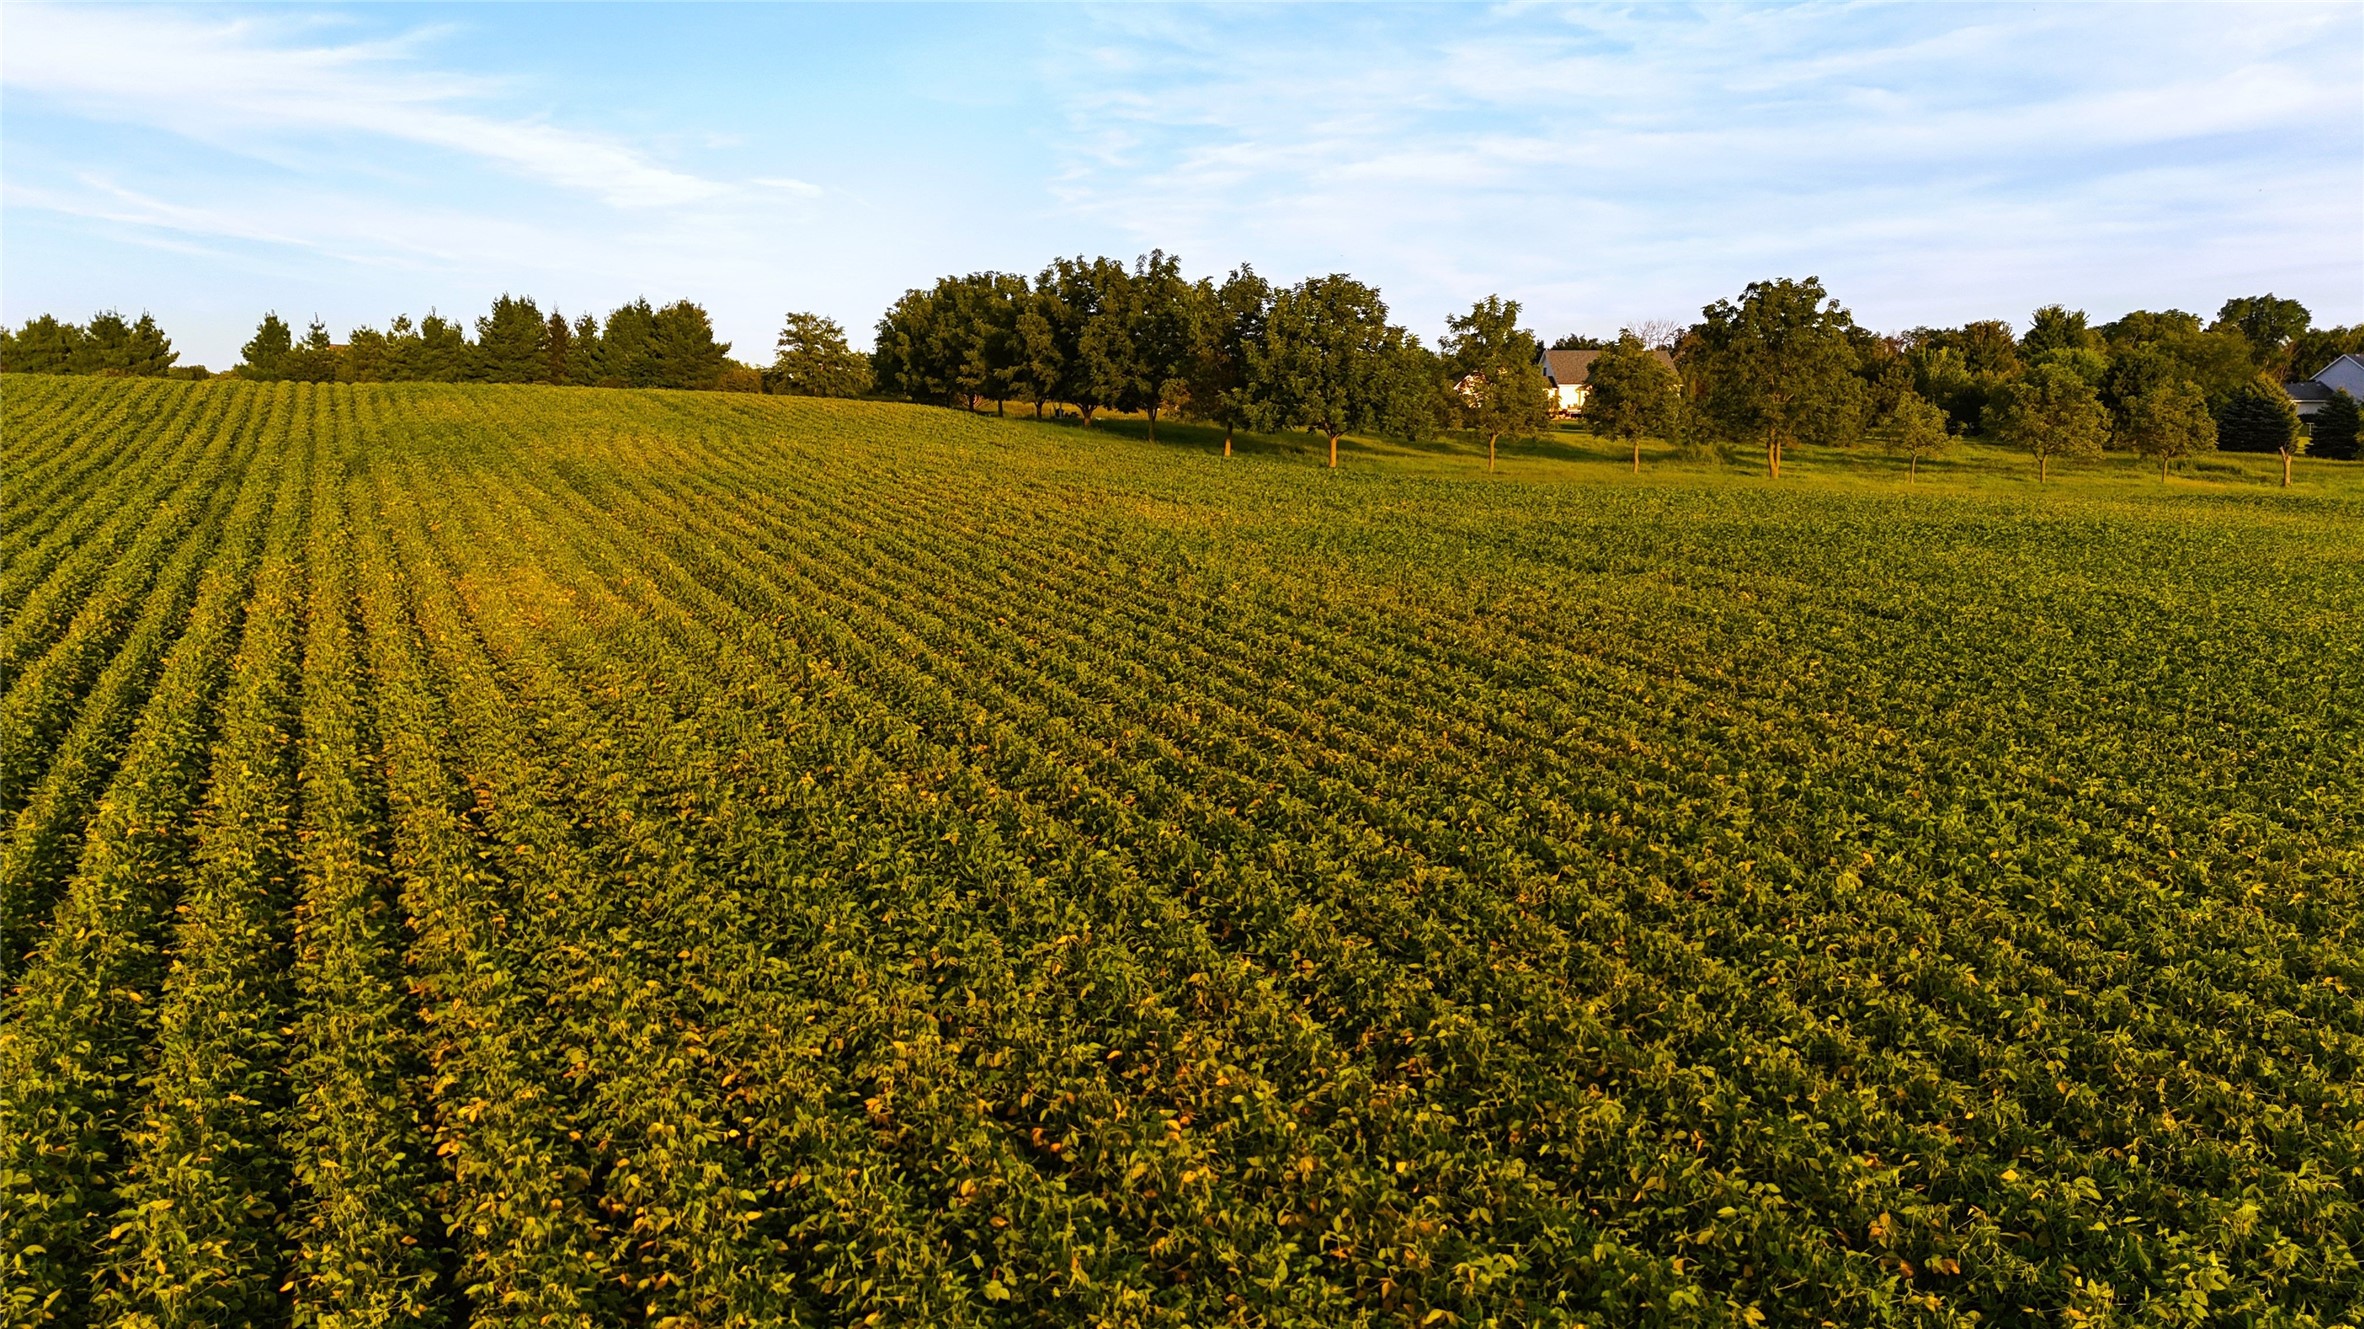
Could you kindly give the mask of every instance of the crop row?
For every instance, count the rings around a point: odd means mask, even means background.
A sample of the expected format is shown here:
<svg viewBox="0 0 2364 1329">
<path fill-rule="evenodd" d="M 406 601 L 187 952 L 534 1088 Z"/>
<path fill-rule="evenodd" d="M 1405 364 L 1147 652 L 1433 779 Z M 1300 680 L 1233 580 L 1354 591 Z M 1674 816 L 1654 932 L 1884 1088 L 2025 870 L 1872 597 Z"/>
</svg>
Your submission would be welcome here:
<svg viewBox="0 0 2364 1329">
<path fill-rule="evenodd" d="M 18 592 L 0 629 L 0 916 L 11 986 L 0 1035 L 0 1276 L 11 1322 L 198 1324 L 1322 1324 L 2352 1322 L 2364 1281 L 2364 1039 L 2357 621 L 2334 511 L 2150 504 L 2025 511 L 1676 490 L 1574 495 L 1052 449 L 984 423 L 861 404 L 393 387 L 44 384 L 9 398 L 0 582 Z"/>
</svg>

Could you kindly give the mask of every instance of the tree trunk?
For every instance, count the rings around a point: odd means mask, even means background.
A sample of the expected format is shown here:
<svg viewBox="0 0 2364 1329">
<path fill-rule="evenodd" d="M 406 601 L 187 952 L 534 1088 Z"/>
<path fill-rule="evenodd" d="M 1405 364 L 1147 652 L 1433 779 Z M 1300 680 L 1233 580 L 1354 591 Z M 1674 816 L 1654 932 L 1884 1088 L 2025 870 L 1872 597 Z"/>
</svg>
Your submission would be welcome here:
<svg viewBox="0 0 2364 1329">
<path fill-rule="evenodd" d="M 1914 482 L 1917 478 L 1917 464 L 1918 456 L 1917 452 L 1910 454 L 1908 465 L 1908 483 Z"/>
<path fill-rule="evenodd" d="M 1638 476 L 1640 469 L 1640 453 L 1639 436 L 1635 435 L 1631 440 L 1632 448 L 1632 473 Z"/>
<path fill-rule="evenodd" d="M 1232 455 L 1233 427 L 1227 425 L 1225 438 L 1223 456 L 1228 458 Z"/>
<path fill-rule="evenodd" d="M 2163 454 L 2161 458 L 2161 470 L 2162 482 L 2165 483 L 2169 477 L 2169 458 Z"/>
<path fill-rule="evenodd" d="M 2039 453 L 2039 476 L 2040 482 L 2048 482 L 2048 454 Z"/>
<path fill-rule="evenodd" d="M 1084 427 L 1088 429 L 1092 427 L 1096 406 L 1078 406 Z"/>
<path fill-rule="evenodd" d="M 1329 446 L 1329 468 L 1336 469 L 1338 462 L 1338 435 L 1332 434 L 1328 435 Z"/>
<path fill-rule="evenodd" d="M 996 412 L 997 418 L 1005 416 L 1005 400 L 1001 398 L 996 398 Z"/>
<path fill-rule="evenodd" d="M 2293 454 L 2286 450 L 2281 452 L 2282 468 L 2282 487 L 2288 488 L 2291 484 Z"/>
<path fill-rule="evenodd" d="M 1039 422 L 1043 417 L 1043 412 L 1044 400 L 1037 398 L 1034 403 L 1034 418 Z"/>
<path fill-rule="evenodd" d="M 1489 473 L 1495 472 L 1496 467 L 1496 445 L 1500 434 L 1494 433 L 1489 435 Z"/>
<path fill-rule="evenodd" d="M 1155 442 L 1155 429 L 1157 421 L 1157 409 L 1153 404 L 1147 411 L 1148 431 L 1148 441 Z"/>
</svg>

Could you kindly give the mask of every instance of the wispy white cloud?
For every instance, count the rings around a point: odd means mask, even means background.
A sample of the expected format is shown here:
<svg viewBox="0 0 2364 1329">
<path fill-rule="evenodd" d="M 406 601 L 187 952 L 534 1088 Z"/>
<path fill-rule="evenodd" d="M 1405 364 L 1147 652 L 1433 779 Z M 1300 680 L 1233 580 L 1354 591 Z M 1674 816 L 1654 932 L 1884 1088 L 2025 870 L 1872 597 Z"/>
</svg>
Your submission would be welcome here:
<svg viewBox="0 0 2364 1329">
<path fill-rule="evenodd" d="M 1400 318 L 1423 332 L 1489 290 L 1521 299 L 1547 332 L 1683 315 L 1757 277 L 1817 273 L 1876 326 L 2015 315 L 2057 298 L 2106 314 L 2276 288 L 2343 322 L 2364 317 L 2364 11 L 2352 5 L 2252 7 L 1873 5 L 938 9 L 922 25 L 897 8 L 484 8 L 457 25 L 424 25 L 407 10 L 62 8 L 0 5 L 9 315 L 128 301 L 248 310 L 297 299 L 360 322 L 440 298 L 448 308 L 520 288 L 579 307 L 642 293 L 694 295 L 744 344 L 765 344 L 783 308 L 819 309 L 860 330 L 896 292 L 946 271 L 1029 267 L 1052 254 L 1166 248 L 1203 273 L 1247 259 L 1273 277 L 1348 270 L 1379 284 Z"/>
<path fill-rule="evenodd" d="M 341 133 L 371 136 L 454 153 L 626 208 L 668 207 L 709 201 L 730 192 L 730 186 L 662 165 L 622 142 L 525 117 L 493 113 L 485 105 L 505 89 L 491 81 L 456 76 L 421 64 L 422 49 L 438 34 L 430 28 L 389 40 L 324 40 L 332 30 L 319 23 L 207 17 L 160 9 L 31 5 L 12 7 L 0 75 L 9 89 L 59 100 L 88 116 L 135 121 L 230 148 Z"/>
<path fill-rule="evenodd" d="M 1812 5 L 1774 9 L 1599 8 L 1357 12 L 1359 20 L 1290 32 L 1288 19 L 1223 11 L 1110 12 L 1074 46 L 1128 73 L 1119 86 L 1066 86 L 1059 95 L 1075 133 L 1054 190 L 1064 206 L 1154 243 L 1188 247 L 1249 236 L 1306 264 L 1328 254 L 1385 255 L 1405 265 L 1392 295 L 1422 323 L 1482 283 L 1520 294 L 1538 314 L 1606 329 L 1625 319 L 1684 310 L 1768 270 L 1857 272 L 1888 287 L 1868 295 L 1880 314 L 1944 318 L 1980 300 L 2032 305 L 2033 283 L 2052 283 L 2048 298 L 2139 299 L 2193 279 L 2244 280 L 2268 251 L 2347 307 L 2363 296 L 2364 158 L 2356 93 L 2364 15 L 2351 8 L 2199 9 Z"/>
</svg>

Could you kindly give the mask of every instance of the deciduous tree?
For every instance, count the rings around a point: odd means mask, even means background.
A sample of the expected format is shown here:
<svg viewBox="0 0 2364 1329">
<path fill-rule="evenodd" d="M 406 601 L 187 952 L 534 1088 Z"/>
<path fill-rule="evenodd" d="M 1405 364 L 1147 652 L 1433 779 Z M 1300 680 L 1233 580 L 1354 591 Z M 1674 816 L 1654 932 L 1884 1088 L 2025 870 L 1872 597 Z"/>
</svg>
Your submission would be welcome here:
<svg viewBox="0 0 2364 1329">
<path fill-rule="evenodd" d="M 1686 340 L 1685 378 L 1701 377 L 1700 405 L 1708 420 L 1729 437 L 1762 439 L 1771 477 L 1778 478 L 1784 448 L 1799 441 L 1834 443 L 1848 439 L 1860 428 L 1864 389 L 1854 372 L 1858 358 L 1848 335 L 1854 323 L 1846 310 L 1828 297 L 1818 278 L 1751 283 L 1737 302 L 1723 299 L 1703 310 L 1704 319 Z"/>
<path fill-rule="evenodd" d="M 1012 325 L 1011 386 L 1031 402 L 1036 420 L 1042 418 L 1044 404 L 1053 398 L 1060 384 L 1063 364 L 1055 331 L 1057 324 L 1056 294 L 1037 289 L 1029 292 Z"/>
<path fill-rule="evenodd" d="M 1053 317 L 1052 337 L 1060 372 L 1058 396 L 1076 407 L 1087 428 L 1093 425 L 1097 411 L 1127 398 L 1138 375 L 1125 317 L 1126 289 L 1131 274 L 1121 261 L 1106 257 L 1086 259 L 1055 259 L 1037 279 L 1036 288 L 1055 297 L 1043 309 Z"/>
<path fill-rule="evenodd" d="M 1550 390 L 1538 363 L 1540 347 L 1535 334 L 1519 326 L 1520 303 L 1492 295 L 1474 304 L 1468 314 L 1448 318 L 1448 334 L 1443 343 L 1445 371 L 1451 379 L 1465 425 L 1488 437 L 1488 471 L 1495 470 L 1498 439 L 1504 434 L 1530 434 L 1549 426 L 1551 406 Z"/>
<path fill-rule="evenodd" d="M 2159 460 L 2163 482 L 2167 479 L 2171 461 L 2217 450 L 2217 429 L 2200 388 L 2188 381 L 2173 381 L 2156 386 L 2126 401 L 2119 430 L 2124 442 L 2140 455 Z"/>
<path fill-rule="evenodd" d="M 1154 249 L 1138 258 L 1132 275 L 1124 287 L 1123 316 L 1131 358 L 1130 384 L 1123 405 L 1146 412 L 1149 438 L 1154 442 L 1156 422 L 1162 409 L 1179 398 L 1185 386 L 1196 341 L 1196 313 L 1191 285 L 1180 276 L 1178 258 Z"/>
<path fill-rule="evenodd" d="M 1265 419 L 1278 427 L 1313 429 L 1328 440 L 1329 467 L 1336 468 L 1338 438 L 1350 430 L 1370 427 L 1377 415 L 1388 357 L 1403 343 L 1402 331 L 1387 324 L 1387 309 L 1376 290 L 1343 274 L 1308 279 L 1276 293 L 1261 343 L 1250 349 L 1250 389 Z"/>
<path fill-rule="evenodd" d="M 2290 345 L 2312 324 L 2309 310 L 2297 300 L 2277 297 L 2270 293 L 2261 296 L 2241 297 L 2226 301 L 2217 315 L 2217 325 L 2239 332 L 2250 348 L 2253 362 L 2261 371 L 2279 374 L 2288 369 Z"/>
<path fill-rule="evenodd" d="M 2069 310 L 2057 303 L 2036 310 L 2032 317 L 2030 329 L 2020 338 L 2019 351 L 2022 360 L 2031 363 L 2040 360 L 2046 353 L 2059 350 L 2100 350 L 2104 343 L 2103 337 L 2088 326 L 2087 316 L 2083 310 Z"/>
<path fill-rule="evenodd" d="M 835 321 L 815 313 L 789 313 L 776 342 L 776 358 L 766 376 L 766 389 L 776 394 L 836 398 L 856 397 L 869 390 L 871 377 L 868 359 L 849 349 L 843 328 Z"/>
<path fill-rule="evenodd" d="M 1669 437 L 1674 433 L 1681 404 L 1680 382 L 1674 371 L 1635 334 L 1627 333 L 1593 360 L 1588 373 L 1589 393 L 1584 413 L 1597 427 L 1628 442 L 1631 449 L 1633 473 L 1640 474 L 1641 439 L 1647 436 Z"/>
<path fill-rule="evenodd" d="M 1197 415 L 1224 426 L 1224 456 L 1231 456 L 1235 430 L 1253 425 L 1257 414 L 1248 374 L 1251 349 L 1262 342 L 1273 296 L 1270 284 L 1244 262 L 1218 286 L 1210 280 L 1200 282 L 1197 333 L 1188 386 L 1189 406 Z"/>
<path fill-rule="evenodd" d="M 2004 444 L 2027 449 L 2039 462 L 2039 480 L 2048 479 L 2049 462 L 2056 457 L 2100 457 L 2108 428 L 2108 418 L 2093 388 L 2074 370 L 2053 363 L 2033 366 L 2019 379 L 2000 388 L 1988 409 L 1991 432 Z"/>
<path fill-rule="evenodd" d="M 1955 441 L 1949 431 L 1947 413 L 1917 393 L 1909 390 L 1899 396 L 1882 423 L 1881 441 L 1888 450 L 1908 457 L 1908 483 L 1917 479 L 1917 465 L 1922 458 L 1937 456 Z"/>
</svg>

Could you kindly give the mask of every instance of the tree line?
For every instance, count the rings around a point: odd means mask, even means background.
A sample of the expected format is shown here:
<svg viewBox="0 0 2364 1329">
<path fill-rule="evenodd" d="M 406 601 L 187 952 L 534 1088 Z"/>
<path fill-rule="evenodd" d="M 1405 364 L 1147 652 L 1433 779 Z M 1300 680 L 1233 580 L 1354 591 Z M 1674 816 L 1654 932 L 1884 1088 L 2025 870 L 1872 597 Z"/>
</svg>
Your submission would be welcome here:
<svg viewBox="0 0 2364 1329">
<path fill-rule="evenodd" d="M 1222 426 L 1228 455 L 1235 431 L 1310 430 L 1326 439 L 1332 466 L 1344 434 L 1423 439 L 1457 427 L 1497 441 L 1543 430 L 1554 406 L 1538 362 L 1544 343 L 1521 323 L 1519 303 L 1491 295 L 1452 319 L 1435 349 L 1393 321 L 1378 289 L 1341 273 L 1276 286 L 1245 263 L 1221 277 L 1184 278 L 1177 257 L 1154 250 L 1135 259 L 1057 257 L 1033 276 L 987 270 L 908 290 L 878 320 L 872 352 L 852 350 L 839 323 L 814 313 L 789 314 L 765 368 L 734 361 L 699 304 L 634 301 L 601 318 L 544 313 L 533 299 L 503 294 L 470 328 L 435 314 L 354 330 L 339 344 L 316 318 L 301 336 L 275 314 L 266 315 L 232 373 L 257 380 L 501 382 L 862 396 L 1071 415 L 1088 428 L 1107 411 L 1144 415 L 1150 434 L 1170 415 Z M 1584 418 L 1595 430 L 1630 442 L 1637 471 L 1644 437 L 1692 449 L 1760 448 L 1772 476 L 1795 444 L 1881 446 L 1919 463 L 1966 436 L 2024 449 L 2046 477 L 2053 461 L 2122 448 L 2170 465 L 2217 448 L 2282 454 L 2344 457 L 2357 456 L 2357 403 L 2341 394 L 2303 431 L 2282 382 L 2311 375 L 2342 353 L 2364 352 L 2364 326 L 2316 328 L 2303 304 L 2269 295 L 2227 300 L 2211 322 L 2181 310 L 2135 311 L 2104 325 L 2056 304 L 2036 311 L 2025 333 L 2002 319 L 1884 334 L 1863 327 L 1815 278 L 1766 280 L 1704 307 L 1697 322 L 1632 328 L 1611 339 L 1563 335 L 1552 348 L 1593 350 Z M 189 376 L 153 319 L 103 312 L 82 326 L 43 316 L 0 336 L 0 368 L 14 371 Z"/>
<path fill-rule="evenodd" d="M 1637 471 L 1644 436 L 1695 448 L 1759 447 L 1775 477 L 1790 446 L 1877 444 L 1920 461 L 1971 435 L 2026 450 L 2046 478 L 2053 461 L 2124 448 L 2162 464 L 2221 448 L 2281 454 L 2286 464 L 2308 442 L 2282 383 L 2364 347 L 2364 327 L 2315 329 L 2303 304 L 2269 295 L 2228 300 L 2211 323 L 2183 311 L 2136 311 L 2105 325 L 2056 304 L 2036 311 L 2026 333 L 1999 319 L 1885 335 L 1863 327 L 1816 279 L 1753 282 L 1737 297 L 1708 304 L 1695 324 L 1625 331 L 1613 341 L 1565 335 L 1552 348 L 1593 350 L 1584 415 L 1597 430 L 1631 441 Z M 1035 277 L 985 271 L 910 290 L 878 321 L 871 386 L 884 395 L 977 408 L 981 401 L 1071 408 L 1087 427 L 1105 409 L 1145 414 L 1151 432 L 1170 411 L 1235 429 L 1311 429 L 1331 442 L 1348 431 L 1417 438 L 1447 427 L 1471 428 L 1488 439 L 1540 429 L 1550 416 L 1535 334 L 1518 326 L 1519 304 L 1492 295 L 1453 319 L 1436 351 L 1391 322 L 1378 291 L 1339 273 L 1277 288 L 1243 265 L 1221 280 L 1185 281 L 1174 258 L 1154 250 L 1128 266 L 1115 259 L 1056 259 Z M 2312 452 L 2340 458 L 2356 455 L 2355 403 L 2342 395 L 2314 426 Z"/>
</svg>

